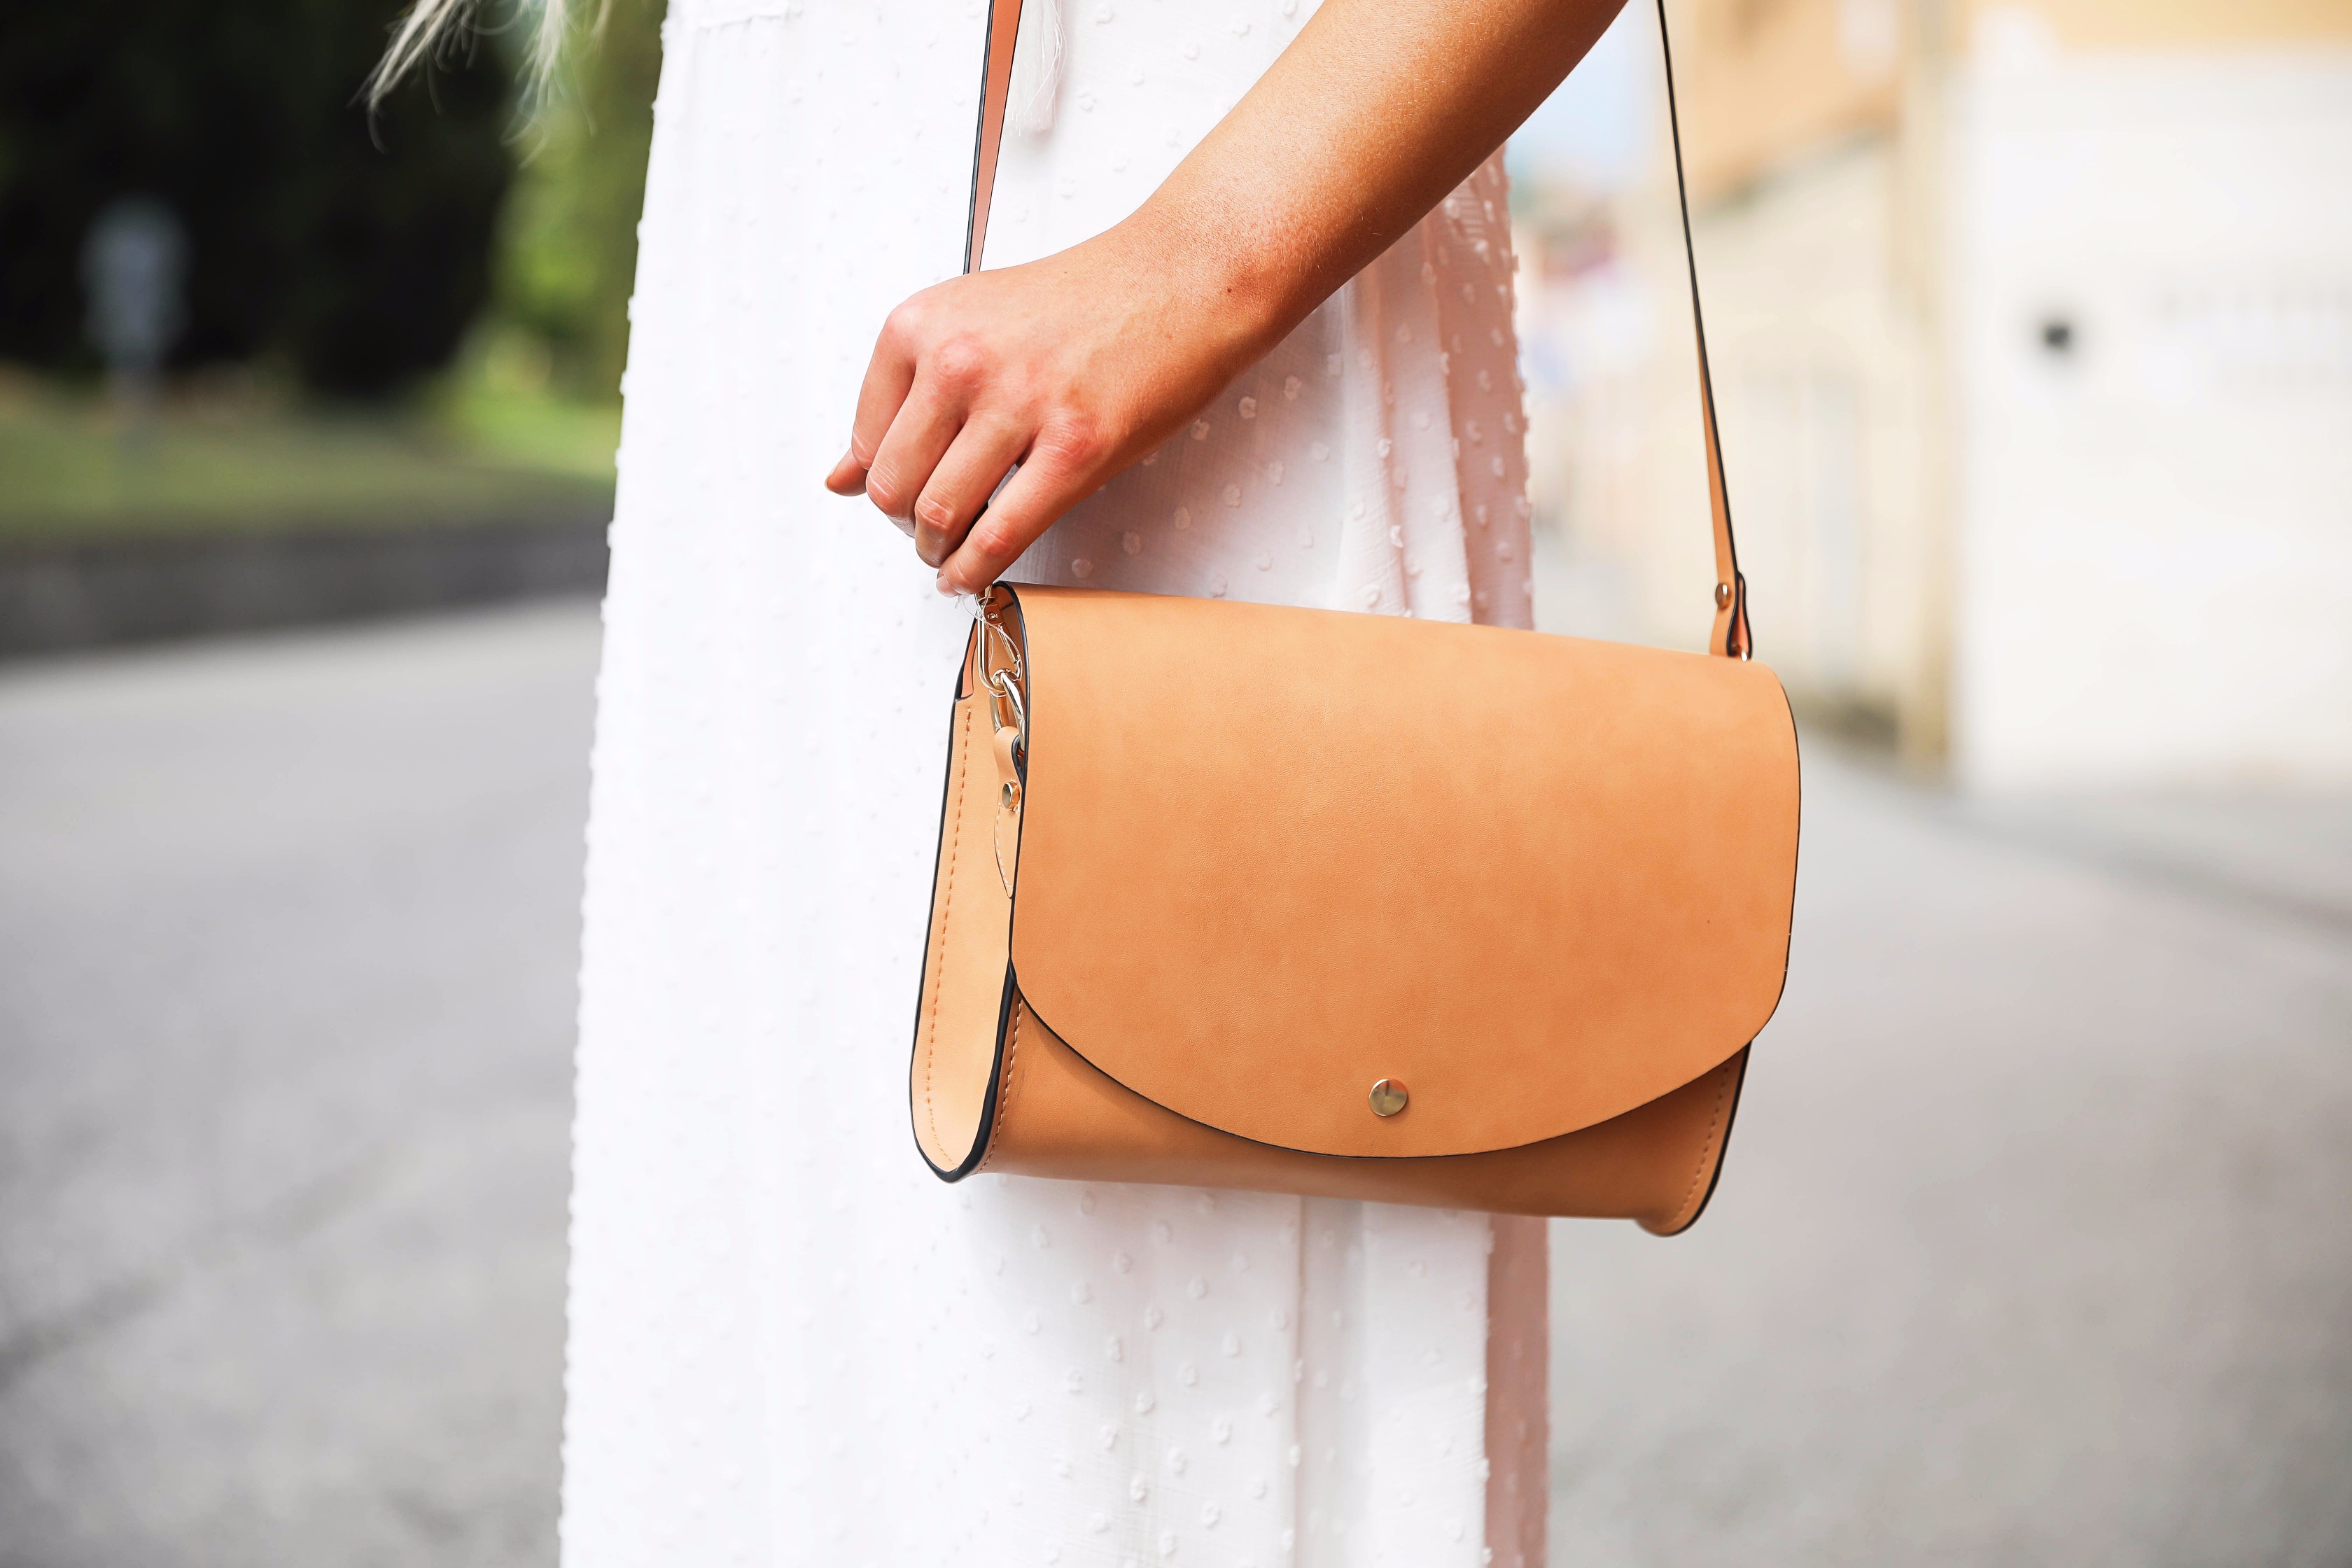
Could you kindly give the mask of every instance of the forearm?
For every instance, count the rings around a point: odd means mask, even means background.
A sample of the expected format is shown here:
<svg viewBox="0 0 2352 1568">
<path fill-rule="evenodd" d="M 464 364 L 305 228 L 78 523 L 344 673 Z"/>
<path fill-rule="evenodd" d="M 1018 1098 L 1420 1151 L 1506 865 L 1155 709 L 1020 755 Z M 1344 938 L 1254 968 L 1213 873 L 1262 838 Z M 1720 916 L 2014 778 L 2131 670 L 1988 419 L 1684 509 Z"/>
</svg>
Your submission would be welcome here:
<svg viewBox="0 0 2352 1568">
<path fill-rule="evenodd" d="M 984 587 L 1067 509 L 1155 447 L 1421 217 L 1494 150 L 1588 50 L 1623 0 L 1328 0 L 1269 71 L 1134 215 L 1105 234 L 1035 262 L 952 279 L 903 302 L 885 323 L 861 391 L 847 450 L 825 480 L 839 494 L 865 493 L 910 533 L 945 593 Z"/>
<path fill-rule="evenodd" d="M 1243 363 L 1261 353 L 1414 224 L 1527 118 L 1586 52 L 1616 15 L 1623 0 L 1327 0 L 1266 74 L 1125 225 L 1118 239 L 1185 273 L 1184 287 L 1214 309 L 1236 340 L 1231 352 Z"/>
</svg>

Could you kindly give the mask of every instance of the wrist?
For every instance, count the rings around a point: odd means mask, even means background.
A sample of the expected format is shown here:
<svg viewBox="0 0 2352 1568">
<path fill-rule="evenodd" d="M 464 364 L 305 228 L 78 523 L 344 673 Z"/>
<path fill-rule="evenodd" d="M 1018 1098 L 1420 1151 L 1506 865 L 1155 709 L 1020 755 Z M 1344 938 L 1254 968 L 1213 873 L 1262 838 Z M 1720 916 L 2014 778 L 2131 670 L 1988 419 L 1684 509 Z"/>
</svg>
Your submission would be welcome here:
<svg viewBox="0 0 2352 1568">
<path fill-rule="evenodd" d="M 1192 211 L 1164 189 L 1107 235 L 1148 297 L 1158 297 L 1168 317 L 1231 376 L 1264 356 L 1319 302 L 1319 297 L 1302 300 L 1299 280 L 1278 250 L 1217 214 Z"/>
</svg>

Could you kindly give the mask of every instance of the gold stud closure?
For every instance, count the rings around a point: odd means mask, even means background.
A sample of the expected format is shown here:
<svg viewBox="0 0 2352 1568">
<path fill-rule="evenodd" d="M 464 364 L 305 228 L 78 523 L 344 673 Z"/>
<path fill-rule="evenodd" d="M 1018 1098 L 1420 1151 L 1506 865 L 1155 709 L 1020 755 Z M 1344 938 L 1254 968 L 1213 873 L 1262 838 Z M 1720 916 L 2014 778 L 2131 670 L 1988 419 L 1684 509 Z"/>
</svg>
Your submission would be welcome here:
<svg viewBox="0 0 2352 1568">
<path fill-rule="evenodd" d="M 1718 610 L 1728 608 L 1731 603 L 1733 592 L 1731 585 L 1726 583 L 1718 583 L 1714 589 L 1715 605 Z"/>
<path fill-rule="evenodd" d="M 1018 798 L 1018 784 L 1008 781 L 1002 785 L 1000 795 L 1002 808 L 1009 810 L 1014 806 Z"/>
<path fill-rule="evenodd" d="M 1409 1094 L 1405 1086 L 1397 1080 L 1383 1078 L 1372 1086 L 1369 1097 L 1370 1106 L 1374 1114 L 1385 1119 L 1400 1114 L 1409 1103 Z"/>
</svg>

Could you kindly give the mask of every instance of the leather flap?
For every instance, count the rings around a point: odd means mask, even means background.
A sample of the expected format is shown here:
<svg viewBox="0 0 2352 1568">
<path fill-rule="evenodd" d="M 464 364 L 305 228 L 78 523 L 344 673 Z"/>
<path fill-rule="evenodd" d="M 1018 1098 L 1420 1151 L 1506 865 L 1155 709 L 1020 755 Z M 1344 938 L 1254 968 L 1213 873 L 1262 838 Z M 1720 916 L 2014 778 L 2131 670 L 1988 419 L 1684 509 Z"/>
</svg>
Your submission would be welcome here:
<svg viewBox="0 0 2352 1568">
<path fill-rule="evenodd" d="M 1092 1065 L 1143 1097 L 1208 1126 L 1269 1144 L 1329 1154 L 1418 1157 L 1508 1148 L 1594 1125 L 1667 1093 L 1724 1062 L 1752 1040 L 1775 1010 L 1785 974 L 1797 854 L 1799 789 L 1794 727 L 1778 679 L 1756 663 L 1508 630 L 1183 598 L 1024 587 L 1013 591 L 1024 637 L 1029 737 L 1011 949 L 1018 987 L 1038 1017 Z M 1384 1078 L 1405 1086 L 1402 1111 L 1375 1116 L 1368 1094 Z"/>
</svg>

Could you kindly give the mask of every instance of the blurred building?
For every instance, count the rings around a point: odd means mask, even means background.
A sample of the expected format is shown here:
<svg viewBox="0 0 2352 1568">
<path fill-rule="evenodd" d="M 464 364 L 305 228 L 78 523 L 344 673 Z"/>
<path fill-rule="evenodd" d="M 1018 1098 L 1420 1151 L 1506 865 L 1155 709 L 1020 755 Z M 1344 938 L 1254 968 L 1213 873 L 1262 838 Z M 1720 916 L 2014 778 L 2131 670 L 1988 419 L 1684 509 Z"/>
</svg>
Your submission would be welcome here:
<svg viewBox="0 0 2352 1568">
<path fill-rule="evenodd" d="M 1678 0 L 1670 14 L 1733 501 L 1763 655 L 1816 712 L 1874 729 L 1979 787 L 2344 784 L 2352 771 L 2352 6 L 2340 0 Z M 1657 126 L 1655 19 L 1633 5 L 1570 91 L 1587 98 L 1531 126 L 1522 161 L 1523 278 L 1538 500 L 1563 544 L 1554 592 L 1594 632 L 1696 646 L 1711 583 L 1680 251 L 1664 139 L 1595 161 L 1612 111 Z"/>
</svg>

